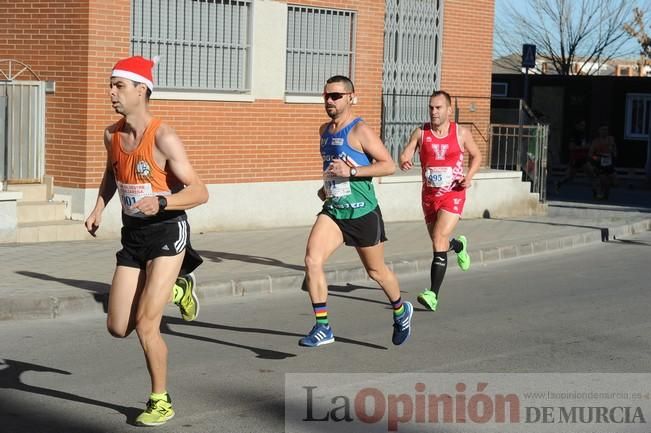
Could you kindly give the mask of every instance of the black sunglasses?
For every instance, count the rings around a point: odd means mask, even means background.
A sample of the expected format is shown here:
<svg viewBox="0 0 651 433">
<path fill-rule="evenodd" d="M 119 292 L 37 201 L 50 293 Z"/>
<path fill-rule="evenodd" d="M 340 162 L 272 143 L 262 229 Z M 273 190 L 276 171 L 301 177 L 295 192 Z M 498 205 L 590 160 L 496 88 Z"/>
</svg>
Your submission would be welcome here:
<svg viewBox="0 0 651 433">
<path fill-rule="evenodd" d="M 331 92 L 329 93 L 324 93 L 323 95 L 324 101 L 328 101 L 326 100 L 331 99 L 334 101 L 341 99 L 344 95 L 348 95 L 352 93 L 349 92 L 345 93 L 335 92 Z"/>
</svg>

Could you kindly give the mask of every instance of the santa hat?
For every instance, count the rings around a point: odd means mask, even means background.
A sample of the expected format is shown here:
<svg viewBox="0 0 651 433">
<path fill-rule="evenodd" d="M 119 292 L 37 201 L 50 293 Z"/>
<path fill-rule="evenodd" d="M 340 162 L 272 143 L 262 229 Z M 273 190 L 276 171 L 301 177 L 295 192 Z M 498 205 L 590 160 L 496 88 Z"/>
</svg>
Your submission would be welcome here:
<svg viewBox="0 0 651 433">
<path fill-rule="evenodd" d="M 145 84 L 153 92 L 153 79 L 152 68 L 158 63 L 159 57 L 155 56 L 152 60 L 139 56 L 134 56 L 118 61 L 114 66 L 111 77 L 117 77 L 129 79 L 136 82 Z"/>
</svg>

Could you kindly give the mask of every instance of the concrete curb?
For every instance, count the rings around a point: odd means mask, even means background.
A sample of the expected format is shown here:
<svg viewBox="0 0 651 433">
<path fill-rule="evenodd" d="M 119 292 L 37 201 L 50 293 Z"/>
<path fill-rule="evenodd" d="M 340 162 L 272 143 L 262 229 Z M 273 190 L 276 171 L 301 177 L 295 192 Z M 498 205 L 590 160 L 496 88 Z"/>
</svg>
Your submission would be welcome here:
<svg viewBox="0 0 651 433">
<path fill-rule="evenodd" d="M 99 313 L 106 312 L 106 307 L 108 298 L 108 294 L 93 294 L 83 291 L 76 293 L 69 291 L 64 294 L 56 296 L 30 296 L 10 297 L 4 300 L 0 308 L 0 322 L 7 320 L 42 319 L 55 319 L 61 317 L 69 317 L 80 314 Z"/>
<path fill-rule="evenodd" d="M 586 228 L 573 235 L 538 240 L 495 247 L 473 249 L 473 259 L 475 264 L 482 264 L 545 253 L 603 242 L 651 230 L 651 218 L 640 221 L 611 227 L 595 228 Z M 41 297 L 29 295 L 11 297 L 0 304 L 0 320 L 49 319 L 85 314 L 106 313 L 108 294 L 94 294 L 79 290 L 77 294 L 73 289 L 57 296 L 40 295 Z M 282 274 L 268 274 L 227 281 L 199 282 L 198 296 L 201 300 L 210 302 L 225 297 L 269 294 L 293 290 L 298 292 L 302 289 L 304 273 L 296 271 Z M 345 284 L 351 281 L 370 281 L 364 269 L 359 263 L 343 263 L 327 270 L 326 275 L 329 284 Z M 431 254 L 424 254 L 408 258 L 386 262 L 399 277 L 430 272 Z"/>
<path fill-rule="evenodd" d="M 613 227 L 596 228 L 572 235 L 533 241 L 515 245 L 508 245 L 501 247 L 481 249 L 479 252 L 481 263 L 485 263 L 519 257 L 527 256 L 588 245 L 594 243 L 607 242 L 623 236 L 631 235 L 651 230 L 651 219 Z"/>
<path fill-rule="evenodd" d="M 496 247 L 481 248 L 473 250 L 474 263 L 486 263 L 539 254 L 613 240 L 617 238 L 647 231 L 651 231 L 651 218 L 642 221 L 611 227 L 585 229 L 580 233 L 572 235 Z M 304 275 L 301 271 L 289 274 L 281 275 L 264 275 L 263 277 L 222 282 L 215 284 L 203 282 L 200 286 L 200 299 L 205 300 L 223 296 L 243 296 L 253 294 L 266 294 L 290 290 L 298 290 L 302 288 Z M 388 266 L 400 277 L 421 273 L 429 273 L 431 264 L 431 254 L 424 254 L 413 258 L 391 261 L 387 261 Z M 369 280 L 365 270 L 359 263 L 353 264 L 341 264 L 335 269 L 326 270 L 326 278 L 329 284 L 343 284 L 353 281 Z"/>
</svg>

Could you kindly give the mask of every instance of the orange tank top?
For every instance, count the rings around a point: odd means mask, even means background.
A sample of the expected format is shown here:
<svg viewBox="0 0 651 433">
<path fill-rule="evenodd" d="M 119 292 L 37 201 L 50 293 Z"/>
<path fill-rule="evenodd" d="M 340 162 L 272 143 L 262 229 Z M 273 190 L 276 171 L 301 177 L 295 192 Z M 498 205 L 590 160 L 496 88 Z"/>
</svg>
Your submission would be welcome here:
<svg viewBox="0 0 651 433">
<path fill-rule="evenodd" d="M 156 133 L 161 123 L 160 119 L 152 119 L 146 129 L 137 147 L 131 153 L 124 150 L 119 132 L 123 129 L 125 122 L 124 117 L 116 125 L 115 131 L 112 135 L 111 148 L 111 161 L 119 196 L 124 214 L 135 217 L 142 218 L 147 217 L 138 211 L 131 210 L 131 206 L 144 197 L 158 195 L 169 195 L 175 190 L 178 183 L 174 176 L 159 167 L 154 158 L 154 150 Z"/>
</svg>

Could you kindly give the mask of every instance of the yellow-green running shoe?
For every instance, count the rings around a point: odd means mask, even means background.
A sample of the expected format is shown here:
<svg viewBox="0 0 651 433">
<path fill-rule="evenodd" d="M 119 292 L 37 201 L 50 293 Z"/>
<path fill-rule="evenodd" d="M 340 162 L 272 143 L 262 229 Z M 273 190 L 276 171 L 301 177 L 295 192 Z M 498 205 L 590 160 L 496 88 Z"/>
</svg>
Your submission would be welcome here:
<svg viewBox="0 0 651 433">
<path fill-rule="evenodd" d="M 470 257 L 467 251 L 467 240 L 465 236 L 461 235 L 457 238 L 462 244 L 462 250 L 457 253 L 457 261 L 458 265 L 462 271 L 467 271 L 470 267 L 471 262 Z"/>
<path fill-rule="evenodd" d="M 174 417 L 175 413 L 172 407 L 171 400 L 168 393 L 165 400 L 150 400 L 148 401 L 146 410 L 139 415 L 135 421 L 137 425 L 146 426 L 157 426 L 162 425 Z"/>
<path fill-rule="evenodd" d="M 438 302 L 436 294 L 432 290 L 427 289 L 419 294 L 417 298 L 418 302 L 422 305 L 427 309 L 431 311 L 436 311 Z"/>
<path fill-rule="evenodd" d="M 194 321 L 198 316 L 200 307 L 198 298 L 196 294 L 196 279 L 194 273 L 190 273 L 177 278 L 176 285 L 180 287 L 183 291 L 183 295 L 177 304 L 179 306 L 182 317 L 185 321 Z"/>
</svg>

